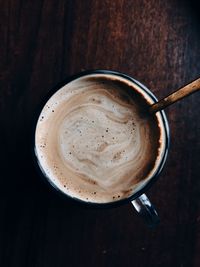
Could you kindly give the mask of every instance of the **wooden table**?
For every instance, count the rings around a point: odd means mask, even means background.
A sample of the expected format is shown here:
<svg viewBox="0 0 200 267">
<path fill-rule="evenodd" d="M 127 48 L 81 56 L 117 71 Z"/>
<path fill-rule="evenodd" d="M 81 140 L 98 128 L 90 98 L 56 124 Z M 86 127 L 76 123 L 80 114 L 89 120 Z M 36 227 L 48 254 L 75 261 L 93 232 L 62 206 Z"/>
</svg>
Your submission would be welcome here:
<svg viewBox="0 0 200 267">
<path fill-rule="evenodd" d="M 97 267 L 162 266 L 183 267 L 200 266 L 200 173 L 199 169 L 200 139 L 200 97 L 198 93 L 166 109 L 171 129 L 171 148 L 165 169 L 157 183 L 149 190 L 148 195 L 156 206 L 161 218 L 161 224 L 154 230 L 148 229 L 142 222 L 130 204 L 113 209 L 93 210 L 83 208 L 62 199 L 45 185 L 34 169 L 30 153 L 29 141 L 34 113 L 43 97 L 54 86 L 68 76 L 83 70 L 100 68 L 117 70 L 129 74 L 145 84 L 160 98 L 165 96 L 182 85 L 198 77 L 200 73 L 200 24 L 196 2 L 172 0 L 164 1 L 160 0 L 93 0 L 56 0 L 34 0 L 0 0 L 0 152 L 1 158 L 0 193 L 0 266 L 38 267 L 87 266 Z"/>
</svg>

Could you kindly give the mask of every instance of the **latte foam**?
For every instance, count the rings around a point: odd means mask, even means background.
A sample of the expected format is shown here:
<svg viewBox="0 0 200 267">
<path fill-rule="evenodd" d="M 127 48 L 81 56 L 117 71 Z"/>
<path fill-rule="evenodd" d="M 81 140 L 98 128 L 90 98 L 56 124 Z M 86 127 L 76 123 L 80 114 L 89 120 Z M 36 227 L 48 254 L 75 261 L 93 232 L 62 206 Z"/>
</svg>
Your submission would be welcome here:
<svg viewBox="0 0 200 267">
<path fill-rule="evenodd" d="M 98 203 L 104 203 L 111 202 L 126 198 L 139 190 L 151 179 L 160 163 L 165 149 L 165 133 L 162 120 L 160 114 L 152 115 L 148 114 L 148 106 L 153 103 L 152 99 L 140 89 L 140 87 L 125 79 L 114 75 L 96 74 L 92 74 L 77 79 L 67 84 L 55 93 L 48 101 L 44 107 L 39 117 L 37 124 L 35 138 L 35 150 L 39 163 L 40 167 L 52 183 L 67 195 L 84 201 Z"/>
</svg>

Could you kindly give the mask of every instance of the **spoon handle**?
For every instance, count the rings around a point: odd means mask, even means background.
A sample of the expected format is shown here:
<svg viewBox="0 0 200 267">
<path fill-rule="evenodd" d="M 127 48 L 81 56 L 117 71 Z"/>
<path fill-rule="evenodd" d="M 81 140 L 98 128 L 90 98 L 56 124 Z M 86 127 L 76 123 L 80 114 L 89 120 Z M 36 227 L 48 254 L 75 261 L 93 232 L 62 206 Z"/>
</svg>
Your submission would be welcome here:
<svg viewBox="0 0 200 267">
<path fill-rule="evenodd" d="M 180 100 L 185 97 L 199 90 L 200 90 L 200 78 L 197 79 L 181 88 L 164 98 L 160 100 L 154 104 L 150 107 L 150 112 L 153 113 L 157 112 L 158 111 L 163 109 L 179 100 Z"/>
</svg>

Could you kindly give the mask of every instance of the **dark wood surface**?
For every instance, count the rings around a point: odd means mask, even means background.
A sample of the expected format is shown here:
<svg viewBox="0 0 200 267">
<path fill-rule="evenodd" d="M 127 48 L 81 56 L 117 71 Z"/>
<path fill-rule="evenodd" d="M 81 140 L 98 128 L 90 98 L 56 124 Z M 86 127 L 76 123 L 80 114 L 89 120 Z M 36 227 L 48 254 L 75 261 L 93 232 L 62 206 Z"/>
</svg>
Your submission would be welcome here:
<svg viewBox="0 0 200 267">
<path fill-rule="evenodd" d="M 83 70 L 100 68 L 118 70 L 134 77 L 145 84 L 160 98 L 199 76 L 200 72 L 200 32 L 199 9 L 196 2 L 172 0 L 164 1 L 160 0 L 110 0 L 104 1 L 54 0 L 0 0 L 0 169 L 0 267 L 24 267 L 35 266 L 39 267 L 86 266 L 109 267 L 178 266 L 183 267 L 200 266 L 200 172 L 199 168 L 200 140 L 200 95 L 197 93 L 166 109 L 171 129 L 171 147 L 166 166 L 158 182 L 149 190 L 148 194 L 160 214 L 161 224 L 153 230 L 147 228 L 138 217 L 130 204 L 118 208 L 102 210 L 86 209 L 62 199 L 45 185 L 34 169 L 29 149 L 29 140 L 34 113 L 43 97 L 58 83 L 68 76 Z"/>
</svg>

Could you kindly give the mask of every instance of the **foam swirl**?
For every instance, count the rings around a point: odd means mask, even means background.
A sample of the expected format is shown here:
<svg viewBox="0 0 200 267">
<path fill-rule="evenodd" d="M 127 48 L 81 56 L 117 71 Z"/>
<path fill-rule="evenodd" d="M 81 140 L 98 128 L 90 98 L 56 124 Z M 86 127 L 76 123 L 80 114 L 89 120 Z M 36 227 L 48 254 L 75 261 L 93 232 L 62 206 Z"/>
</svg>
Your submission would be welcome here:
<svg viewBox="0 0 200 267">
<path fill-rule="evenodd" d="M 87 77 L 80 78 L 68 84 L 55 93 L 46 104 L 40 115 L 36 130 L 36 152 L 40 161 L 41 167 L 55 184 L 63 191 L 72 196 L 84 200 L 94 202 L 108 202 L 127 197 L 133 193 L 136 188 L 147 180 L 155 166 L 161 152 L 161 130 L 156 116 L 148 117 L 143 116 L 141 111 L 147 106 L 146 100 L 137 93 L 126 89 L 131 86 L 119 81 L 100 75 L 96 75 L 92 77 Z"/>
</svg>

